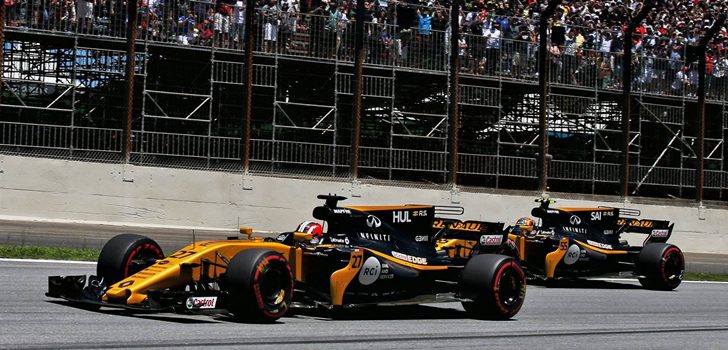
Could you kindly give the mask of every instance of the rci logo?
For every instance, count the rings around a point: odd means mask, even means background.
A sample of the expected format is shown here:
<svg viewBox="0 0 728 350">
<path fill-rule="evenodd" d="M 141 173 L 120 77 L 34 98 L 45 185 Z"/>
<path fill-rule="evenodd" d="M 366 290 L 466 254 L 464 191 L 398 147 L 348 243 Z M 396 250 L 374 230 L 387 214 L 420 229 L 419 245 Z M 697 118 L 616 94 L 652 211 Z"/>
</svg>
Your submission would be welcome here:
<svg viewBox="0 0 728 350">
<path fill-rule="evenodd" d="M 369 215 L 366 220 L 366 223 L 368 227 L 373 228 L 377 228 L 381 226 L 381 221 L 378 217 L 371 215 Z"/>
</svg>

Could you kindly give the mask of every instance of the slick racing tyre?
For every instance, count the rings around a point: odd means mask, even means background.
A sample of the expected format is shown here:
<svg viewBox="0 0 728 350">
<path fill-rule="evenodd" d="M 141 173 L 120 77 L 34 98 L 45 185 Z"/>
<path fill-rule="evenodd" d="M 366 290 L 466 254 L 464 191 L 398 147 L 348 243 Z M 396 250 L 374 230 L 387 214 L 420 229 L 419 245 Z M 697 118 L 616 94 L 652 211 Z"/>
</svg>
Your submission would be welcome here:
<svg viewBox="0 0 728 350">
<path fill-rule="evenodd" d="M 480 319 L 508 319 L 517 314 L 524 302 L 526 287 L 525 273 L 514 258 L 495 254 L 480 254 L 472 257 L 466 265 L 462 273 L 461 290 L 462 296 L 471 299 L 471 301 L 462 301 L 463 308 L 473 317 Z"/>
<path fill-rule="evenodd" d="M 229 264 L 224 277 L 224 288 L 229 294 L 229 309 L 237 319 L 259 322 L 272 322 L 283 316 L 288 309 L 292 299 L 294 281 L 289 263 L 281 254 L 269 250 L 259 249 L 253 249 L 240 252 L 233 257 Z"/>
<path fill-rule="evenodd" d="M 159 259 L 163 259 L 164 257 L 162 250 L 157 242 L 147 237 L 134 234 L 122 234 L 114 237 L 106 243 L 102 249 L 98 259 L 97 270 L 97 275 L 104 278 L 104 283 L 109 286 L 118 282 L 136 273 L 153 264 Z"/>
<path fill-rule="evenodd" d="M 679 248 L 671 244 L 659 243 L 649 243 L 644 246 L 639 255 L 637 265 L 638 273 L 644 277 L 639 278 L 640 283 L 647 289 L 662 290 L 673 290 L 681 283 L 685 267 L 683 254 Z"/>
</svg>

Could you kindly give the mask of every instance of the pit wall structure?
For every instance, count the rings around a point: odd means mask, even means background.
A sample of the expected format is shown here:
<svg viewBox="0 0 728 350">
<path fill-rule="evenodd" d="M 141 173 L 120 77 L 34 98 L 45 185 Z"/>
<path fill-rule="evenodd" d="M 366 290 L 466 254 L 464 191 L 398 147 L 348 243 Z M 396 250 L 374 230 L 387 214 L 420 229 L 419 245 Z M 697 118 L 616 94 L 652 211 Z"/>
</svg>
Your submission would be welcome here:
<svg viewBox="0 0 728 350">
<path fill-rule="evenodd" d="M 316 195 L 331 193 L 350 197 L 340 205 L 384 205 L 417 204 L 453 205 L 465 207 L 465 214 L 461 219 L 513 222 L 520 217 L 529 216 L 536 194 L 501 194 L 378 185 L 346 181 L 337 182 L 228 173 L 99 163 L 0 155 L 0 218 L 90 223 L 103 223 L 134 226 L 184 227 L 206 229 L 236 229 L 238 225 L 251 227 L 259 231 L 291 231 L 302 221 L 310 220 L 313 207 L 321 204 Z M 598 198 L 560 198 L 558 193 L 550 196 L 557 201 L 556 207 L 595 206 L 600 205 L 640 209 L 644 218 L 667 219 L 676 223 L 670 242 L 680 246 L 685 252 L 728 254 L 728 210 L 724 207 L 701 207 L 688 201 L 678 205 L 671 199 L 651 200 L 650 204 L 621 201 L 618 197 Z M 628 238 L 642 240 L 644 236 Z"/>
</svg>

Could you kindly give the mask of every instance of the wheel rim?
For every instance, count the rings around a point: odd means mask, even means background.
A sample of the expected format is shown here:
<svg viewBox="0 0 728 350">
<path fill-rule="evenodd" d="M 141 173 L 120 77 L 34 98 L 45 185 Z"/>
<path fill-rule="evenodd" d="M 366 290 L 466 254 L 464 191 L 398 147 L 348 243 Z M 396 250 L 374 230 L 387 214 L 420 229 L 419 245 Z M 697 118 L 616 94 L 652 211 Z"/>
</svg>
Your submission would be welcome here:
<svg viewBox="0 0 728 350">
<path fill-rule="evenodd" d="M 511 267 L 504 270 L 499 280 L 498 287 L 497 285 L 499 299 L 503 305 L 509 308 L 517 307 L 521 302 L 521 291 L 523 283 L 521 275 Z"/>
<path fill-rule="evenodd" d="M 163 255 L 160 249 L 155 245 L 148 243 L 140 245 L 130 254 L 124 269 L 125 274 L 124 278 L 133 275 L 147 267 L 152 265 L 157 259 L 163 258 Z"/>
<path fill-rule="evenodd" d="M 673 285 L 680 283 L 682 279 L 682 275 L 684 270 L 684 265 L 682 256 L 677 249 L 669 249 L 663 258 L 662 269 L 662 276 L 665 281 Z"/>
<path fill-rule="evenodd" d="M 259 282 L 261 296 L 266 305 L 275 307 L 281 304 L 286 298 L 286 286 L 291 284 L 286 275 L 280 268 L 275 268 L 271 265 L 268 270 L 263 274 L 261 276 Z"/>
</svg>

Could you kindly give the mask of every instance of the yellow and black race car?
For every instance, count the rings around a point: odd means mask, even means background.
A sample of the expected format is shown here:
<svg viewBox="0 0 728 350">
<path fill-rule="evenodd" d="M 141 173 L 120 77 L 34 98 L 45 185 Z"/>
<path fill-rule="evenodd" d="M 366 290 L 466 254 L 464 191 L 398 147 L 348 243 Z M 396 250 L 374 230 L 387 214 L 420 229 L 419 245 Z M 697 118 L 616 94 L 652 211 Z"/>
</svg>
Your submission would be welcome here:
<svg viewBox="0 0 728 350">
<path fill-rule="evenodd" d="M 328 195 L 319 197 L 327 202 L 313 210 L 313 216 L 326 224 L 320 237 L 313 226 L 303 225 L 295 232 L 284 233 L 273 239 L 254 238 L 251 229 L 241 228 L 250 238 L 196 242 L 166 257 L 156 242 L 140 235 L 125 234 L 114 237 L 103 248 L 98 261 L 97 276 L 50 276 L 47 296 L 63 298 L 88 307 L 117 307 L 141 311 L 168 311 L 188 313 L 216 313 L 229 312 L 241 319 L 269 322 L 282 317 L 290 307 L 320 307 L 333 308 L 371 304 L 384 305 L 450 301 L 459 301 L 474 318 L 509 319 L 519 311 L 524 301 L 526 285 L 525 273 L 514 258 L 497 253 L 508 243 L 503 224 L 435 219 L 436 207 L 427 205 L 338 207 L 338 202 L 346 198 Z"/>
<path fill-rule="evenodd" d="M 533 219 L 527 217 L 519 219 L 515 226 L 509 227 L 509 239 L 515 243 L 517 256 L 529 275 L 551 281 L 555 279 L 564 279 L 630 272 L 637 277 L 644 288 L 660 290 L 673 290 L 681 283 L 684 270 L 684 256 L 679 248 L 666 242 L 671 235 L 674 225 L 668 221 L 636 218 L 641 214 L 639 210 L 607 207 L 585 208 L 550 208 L 549 204 L 555 202 L 542 198 L 541 205 L 531 211 L 531 216 L 538 218 L 535 225 Z M 648 235 L 641 246 L 632 246 L 620 234 L 630 232 Z"/>
</svg>

